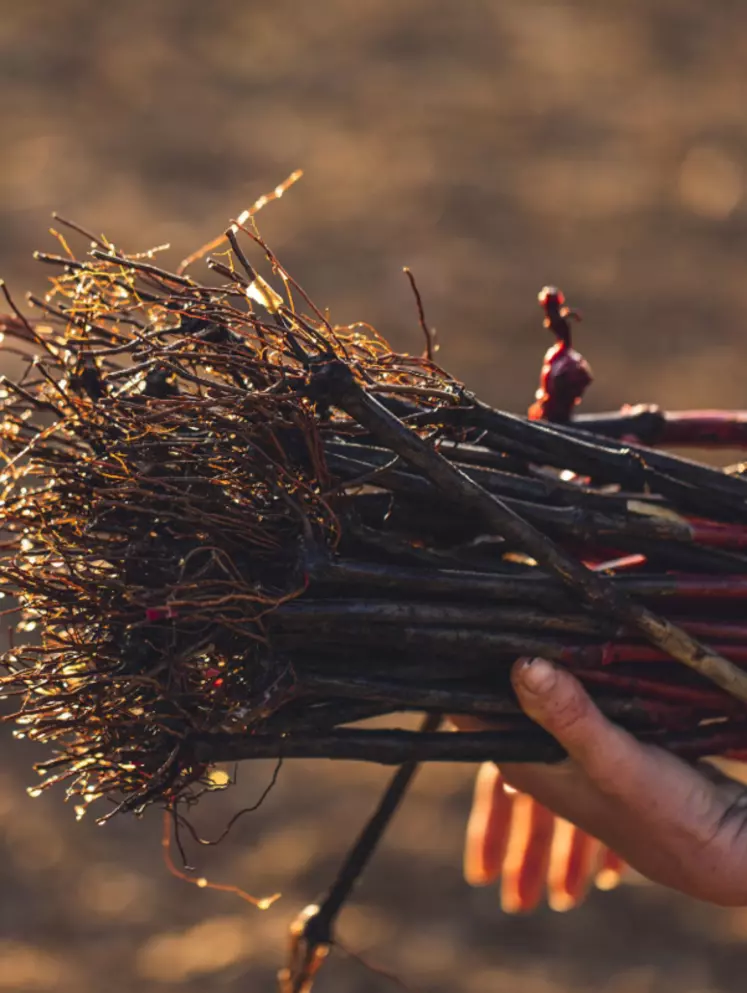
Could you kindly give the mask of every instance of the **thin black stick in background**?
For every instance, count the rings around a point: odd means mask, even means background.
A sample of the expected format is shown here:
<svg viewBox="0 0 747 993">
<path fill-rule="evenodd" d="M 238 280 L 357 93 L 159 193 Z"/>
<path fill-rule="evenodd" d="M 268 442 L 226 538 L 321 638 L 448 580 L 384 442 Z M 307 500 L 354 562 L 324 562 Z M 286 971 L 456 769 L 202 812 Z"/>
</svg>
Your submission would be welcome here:
<svg viewBox="0 0 747 993">
<path fill-rule="evenodd" d="M 418 768 L 418 760 L 410 760 L 402 765 L 394 775 L 372 816 L 364 827 L 343 863 L 334 882 L 318 905 L 312 905 L 304 910 L 291 929 L 291 949 L 289 965 L 278 976 L 281 993 L 307 993 L 316 974 L 334 941 L 334 928 L 338 915 L 368 863 L 405 794 Z M 424 733 L 436 731 L 441 721 L 441 714 L 426 716 L 420 730 Z"/>
</svg>

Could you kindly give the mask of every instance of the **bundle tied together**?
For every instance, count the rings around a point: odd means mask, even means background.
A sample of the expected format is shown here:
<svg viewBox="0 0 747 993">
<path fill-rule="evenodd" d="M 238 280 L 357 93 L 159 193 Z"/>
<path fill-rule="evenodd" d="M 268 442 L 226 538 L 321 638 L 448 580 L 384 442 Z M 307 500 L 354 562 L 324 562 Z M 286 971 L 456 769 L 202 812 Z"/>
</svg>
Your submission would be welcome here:
<svg viewBox="0 0 747 993">
<path fill-rule="evenodd" d="M 526 653 L 549 657 L 577 671 L 607 713 L 640 736 L 685 754 L 739 753 L 746 748 L 747 629 L 739 620 L 747 590 L 747 484 L 739 475 L 573 429 L 528 421 L 483 405 L 427 356 L 398 355 L 368 325 L 336 326 L 315 307 L 255 232 L 236 224 L 226 233 L 232 249 L 206 261 L 213 278 L 166 271 L 145 255 L 129 255 L 95 237 L 88 256 L 37 254 L 53 274 L 48 297 L 30 299 L 41 316 L 29 321 L 8 298 L 5 353 L 19 371 L 2 388 L 2 578 L 15 631 L 24 637 L 4 654 L 3 693 L 16 700 L 17 735 L 52 745 L 39 789 L 64 780 L 81 811 L 102 795 L 114 802 L 108 813 L 195 798 L 212 785 L 211 765 L 238 758 L 307 755 L 401 763 L 411 759 L 553 758 L 559 749 L 520 713 L 507 680 L 510 661 Z M 497 722 L 493 733 L 455 734 L 354 727 L 360 720 L 409 710 L 479 714 Z M 267 280 L 258 274 L 238 240 L 241 231 L 268 266 Z M 588 566 L 615 560 L 601 573 Z"/>
</svg>

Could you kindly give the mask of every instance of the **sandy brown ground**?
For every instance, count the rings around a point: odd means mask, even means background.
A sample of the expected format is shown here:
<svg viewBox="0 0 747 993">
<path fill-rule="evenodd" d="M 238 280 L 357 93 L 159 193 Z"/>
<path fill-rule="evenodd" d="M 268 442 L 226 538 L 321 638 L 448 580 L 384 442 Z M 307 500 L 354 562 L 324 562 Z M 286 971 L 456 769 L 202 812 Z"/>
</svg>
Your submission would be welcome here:
<svg viewBox="0 0 747 993">
<path fill-rule="evenodd" d="M 586 315 L 577 338 L 597 373 L 587 409 L 646 399 L 671 406 L 744 405 L 745 235 L 747 6 L 732 0 L 613 0 L 570 3 L 533 0 L 133 0 L 119 4 L 77 0 L 0 0 L 0 110 L 4 129 L 0 171 L 0 273 L 19 289 L 43 287 L 44 272 L 30 261 L 31 248 L 51 246 L 44 233 L 52 208 L 105 232 L 127 251 L 172 241 L 176 260 L 298 166 L 307 170 L 301 185 L 262 217 L 263 234 L 316 299 L 339 321 L 369 320 L 404 350 L 422 347 L 401 265 L 412 266 L 442 340 L 442 362 L 492 402 L 521 411 L 533 393 L 544 341 L 533 297 L 544 282 L 558 282 Z M 198 852 L 202 872 L 260 893 L 282 890 L 282 900 L 264 915 L 227 896 L 192 889 L 165 875 L 160 861 L 159 818 L 79 825 L 57 795 L 29 799 L 31 750 L 4 732 L 0 791 L 0 991 L 47 993 L 270 992 L 288 921 L 325 883 L 387 776 L 376 768 L 289 763 L 264 809 L 243 821 L 220 849 Z M 718 911 L 640 884 L 593 896 L 583 910 L 562 916 L 545 911 L 520 920 L 500 915 L 494 891 L 471 891 L 460 881 L 460 850 L 472 769 L 447 767 L 425 771 L 343 921 L 343 937 L 425 993 L 736 993 L 745 989 L 747 911 Z M 214 834 L 228 814 L 259 793 L 271 770 L 244 767 L 238 788 L 202 807 L 200 824 Z M 319 993 L 372 993 L 388 986 L 343 958 L 330 962 Z"/>
</svg>

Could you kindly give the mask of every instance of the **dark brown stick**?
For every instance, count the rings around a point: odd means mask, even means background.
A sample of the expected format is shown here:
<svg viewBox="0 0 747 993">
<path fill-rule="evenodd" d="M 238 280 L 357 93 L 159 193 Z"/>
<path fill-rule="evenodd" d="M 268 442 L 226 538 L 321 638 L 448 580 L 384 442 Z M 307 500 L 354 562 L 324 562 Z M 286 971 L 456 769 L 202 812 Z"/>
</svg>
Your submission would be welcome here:
<svg viewBox="0 0 747 993">
<path fill-rule="evenodd" d="M 607 581 L 561 550 L 497 498 L 480 487 L 398 419 L 357 384 L 350 369 L 341 363 L 330 363 L 322 374 L 322 380 L 337 404 L 407 461 L 418 468 L 454 503 L 481 515 L 491 529 L 511 541 L 588 602 L 590 606 L 635 627 L 653 644 L 747 703 L 747 675 L 726 659 L 708 649 L 675 625 L 622 595 Z"/>
<path fill-rule="evenodd" d="M 553 762 L 565 756 L 561 746 L 542 731 L 517 733 L 507 732 L 435 732 L 429 733 L 393 730 L 366 730 L 342 728 L 327 732 L 289 733 L 282 735 L 209 735 L 195 741 L 194 752 L 197 761 L 210 763 L 262 758 L 318 758 L 373 762 L 386 765 L 398 765 L 410 761 L 522 762 L 529 761 Z"/>
</svg>

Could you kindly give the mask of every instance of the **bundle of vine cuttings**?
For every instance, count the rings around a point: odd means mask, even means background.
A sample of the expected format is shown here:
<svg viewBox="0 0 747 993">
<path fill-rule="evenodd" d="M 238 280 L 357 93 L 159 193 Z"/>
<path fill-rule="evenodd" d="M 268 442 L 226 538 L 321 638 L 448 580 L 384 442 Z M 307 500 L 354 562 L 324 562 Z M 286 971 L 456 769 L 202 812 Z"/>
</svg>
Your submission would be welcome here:
<svg viewBox="0 0 747 993">
<path fill-rule="evenodd" d="M 113 802 L 105 814 L 198 797 L 214 763 L 252 758 L 329 757 L 397 764 L 417 760 L 551 760 L 559 747 L 520 713 L 508 679 L 511 663 L 519 656 L 545 656 L 577 673 L 607 715 L 639 736 L 688 757 L 747 751 L 747 620 L 747 483 L 739 469 L 720 470 L 632 442 L 734 440 L 744 428 L 740 414 L 670 415 L 648 408 L 574 421 L 574 405 L 590 378 L 567 333 L 572 316 L 558 291 L 544 291 L 545 324 L 557 334 L 530 419 L 497 410 L 481 401 L 435 363 L 430 333 L 425 356 L 398 354 L 368 325 L 333 325 L 283 267 L 252 227 L 235 222 L 222 238 L 173 272 L 60 219 L 83 243 L 77 256 L 60 234 L 61 254 L 36 253 L 51 275 L 49 292 L 26 317 L 6 291 L 4 360 L 16 372 L 2 381 L 2 578 L 11 637 L 1 684 L 21 736 L 50 746 L 39 789 L 64 780 L 82 809 L 102 795 Z M 481 716 L 492 730 L 464 733 L 402 730 L 395 715 L 406 711 Z"/>
</svg>

